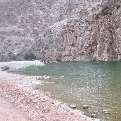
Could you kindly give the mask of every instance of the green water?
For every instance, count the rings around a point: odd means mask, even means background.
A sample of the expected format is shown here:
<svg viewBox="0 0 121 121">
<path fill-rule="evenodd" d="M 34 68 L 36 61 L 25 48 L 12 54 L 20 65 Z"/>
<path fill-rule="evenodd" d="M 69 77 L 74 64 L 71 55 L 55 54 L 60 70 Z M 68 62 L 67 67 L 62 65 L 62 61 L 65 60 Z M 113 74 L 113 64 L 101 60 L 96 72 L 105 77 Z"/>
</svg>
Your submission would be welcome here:
<svg viewBox="0 0 121 121">
<path fill-rule="evenodd" d="M 43 90 L 45 92 L 53 98 L 57 99 L 66 103 L 69 105 L 71 104 L 75 104 L 79 110 L 80 110 L 86 113 L 86 115 L 90 116 L 94 111 L 98 111 L 98 118 L 104 119 L 107 121 L 121 121 L 121 62 L 66 62 L 64 63 L 57 63 L 49 64 L 45 66 L 41 67 L 30 67 L 23 70 L 19 70 L 18 74 L 19 73 L 20 73 L 28 75 L 48 75 L 52 77 L 52 79 L 48 79 L 44 80 L 44 85 L 34 85 L 34 88 L 39 90 Z M 86 105 L 89 105 L 89 109 L 85 110 L 81 107 L 86 104 Z M 112 114 L 104 114 L 103 110 L 107 110 Z M 64 76 L 64 79 L 59 77 Z"/>
</svg>

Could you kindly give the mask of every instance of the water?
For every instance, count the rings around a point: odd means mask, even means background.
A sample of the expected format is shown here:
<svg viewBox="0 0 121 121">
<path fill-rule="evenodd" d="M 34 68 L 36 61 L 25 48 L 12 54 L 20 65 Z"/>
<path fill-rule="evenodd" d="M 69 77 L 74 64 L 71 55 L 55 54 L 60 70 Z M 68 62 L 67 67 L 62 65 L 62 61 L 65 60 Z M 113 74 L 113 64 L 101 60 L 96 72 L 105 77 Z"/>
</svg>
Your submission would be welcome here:
<svg viewBox="0 0 121 121">
<path fill-rule="evenodd" d="M 34 88 L 39 90 L 41 91 L 42 90 L 52 97 L 70 105 L 71 104 L 75 104 L 79 110 L 80 110 L 86 113 L 86 115 L 91 116 L 91 114 L 95 111 L 99 112 L 98 113 L 98 118 L 104 119 L 107 121 L 121 121 L 121 62 L 66 62 L 62 63 L 57 63 L 49 64 L 45 66 L 41 67 L 30 67 L 23 70 L 19 70 L 18 73 L 20 73 L 28 75 L 48 75 L 52 77 L 52 79 L 48 79 L 44 80 L 44 85 L 34 85 Z M 84 110 L 82 107 L 84 106 L 82 105 L 89 105 L 89 109 Z M 106 110 L 111 113 L 110 114 L 106 114 L 105 115 L 104 110 Z M 64 79 L 59 77 L 64 76 Z"/>
</svg>

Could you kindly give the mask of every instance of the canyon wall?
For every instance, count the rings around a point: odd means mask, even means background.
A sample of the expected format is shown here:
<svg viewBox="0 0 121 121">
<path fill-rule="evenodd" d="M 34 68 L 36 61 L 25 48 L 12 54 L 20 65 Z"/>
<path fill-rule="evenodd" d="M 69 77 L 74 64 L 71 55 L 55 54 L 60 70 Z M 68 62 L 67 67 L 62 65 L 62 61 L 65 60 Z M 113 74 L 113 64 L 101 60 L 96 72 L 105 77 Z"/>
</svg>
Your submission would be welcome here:
<svg viewBox="0 0 121 121">
<path fill-rule="evenodd" d="M 23 60 L 26 54 L 32 53 L 39 59 L 46 62 L 59 61 L 83 61 L 81 60 L 88 61 L 94 60 L 105 61 L 115 61 L 121 59 L 121 23 L 120 16 L 121 18 L 120 12 L 121 14 L 120 0 L 102 0 L 104 1 L 98 0 L 65 0 L 5 0 L 0 2 L 0 40 L 1 44 L 0 45 L 0 61 L 9 60 Z"/>
</svg>

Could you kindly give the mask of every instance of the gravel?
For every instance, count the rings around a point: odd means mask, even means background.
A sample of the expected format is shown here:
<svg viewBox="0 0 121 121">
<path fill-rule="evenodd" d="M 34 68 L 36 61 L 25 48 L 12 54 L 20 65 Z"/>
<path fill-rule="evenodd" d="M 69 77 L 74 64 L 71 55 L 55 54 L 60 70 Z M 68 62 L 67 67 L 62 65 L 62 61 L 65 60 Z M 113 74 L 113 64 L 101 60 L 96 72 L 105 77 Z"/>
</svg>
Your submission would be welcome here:
<svg viewBox="0 0 121 121">
<path fill-rule="evenodd" d="M 0 96 L 4 98 L 13 105 L 19 110 L 24 113 L 27 117 L 33 121 L 101 121 L 100 119 L 90 118 L 84 115 L 83 112 L 80 111 L 75 109 L 76 110 L 74 110 L 70 108 L 65 104 L 63 104 L 60 102 L 56 100 L 54 100 L 37 91 L 32 88 L 33 84 L 35 84 L 39 83 L 39 84 L 43 83 L 43 80 L 38 80 L 39 77 L 33 76 L 27 76 L 16 74 L 9 73 L 5 71 L 0 71 Z M 21 65 L 22 68 L 23 66 L 22 64 L 19 65 L 20 62 L 12 63 L 7 62 L 7 64 L 11 67 L 13 67 L 14 64 L 14 68 L 20 68 L 20 65 Z M 6 63 L 2 64 L 2 62 L 1 61 L 0 66 L 5 64 Z M 21 62 L 24 63 L 25 65 L 25 62 Z M 44 65 L 43 63 L 42 65 Z M 24 121 L 23 119 L 22 121 Z"/>
</svg>

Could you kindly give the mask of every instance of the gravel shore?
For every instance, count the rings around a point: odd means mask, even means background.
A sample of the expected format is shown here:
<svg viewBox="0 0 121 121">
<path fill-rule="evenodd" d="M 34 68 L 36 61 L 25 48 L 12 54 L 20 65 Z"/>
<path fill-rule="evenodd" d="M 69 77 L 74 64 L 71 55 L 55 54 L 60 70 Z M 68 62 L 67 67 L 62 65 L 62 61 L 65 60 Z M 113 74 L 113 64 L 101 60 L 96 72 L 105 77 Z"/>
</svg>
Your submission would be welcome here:
<svg viewBox="0 0 121 121">
<path fill-rule="evenodd" d="M 33 89 L 32 86 L 37 83 L 41 84 L 43 82 L 42 80 L 38 80 L 39 77 L 28 76 L 24 76 L 22 75 L 9 73 L 5 71 L 0 71 L 0 97 L 4 98 L 6 100 L 15 107 L 16 107 L 16 109 L 22 112 L 32 121 L 101 121 L 98 119 L 90 118 L 86 116 L 81 112 L 77 110 L 74 110 L 68 107 L 68 106 L 50 98 L 41 93 L 36 90 Z M 2 65 L 3 66 L 2 62 L 1 61 L 0 66 Z M 17 67 L 17 66 L 18 65 L 14 66 Z M 13 120 L 8 120 L 11 121 Z M 20 121 L 22 120 L 17 120 Z M 23 67 L 22 65 L 21 67 Z M 22 121 L 24 121 L 23 119 Z M 29 121 L 28 119 L 27 121 Z M 10 66 L 10 63 L 9 64 Z"/>
<path fill-rule="evenodd" d="M 18 110 L 12 105 L 10 103 L 0 96 L 0 121 L 30 121 L 22 112 Z"/>
</svg>

